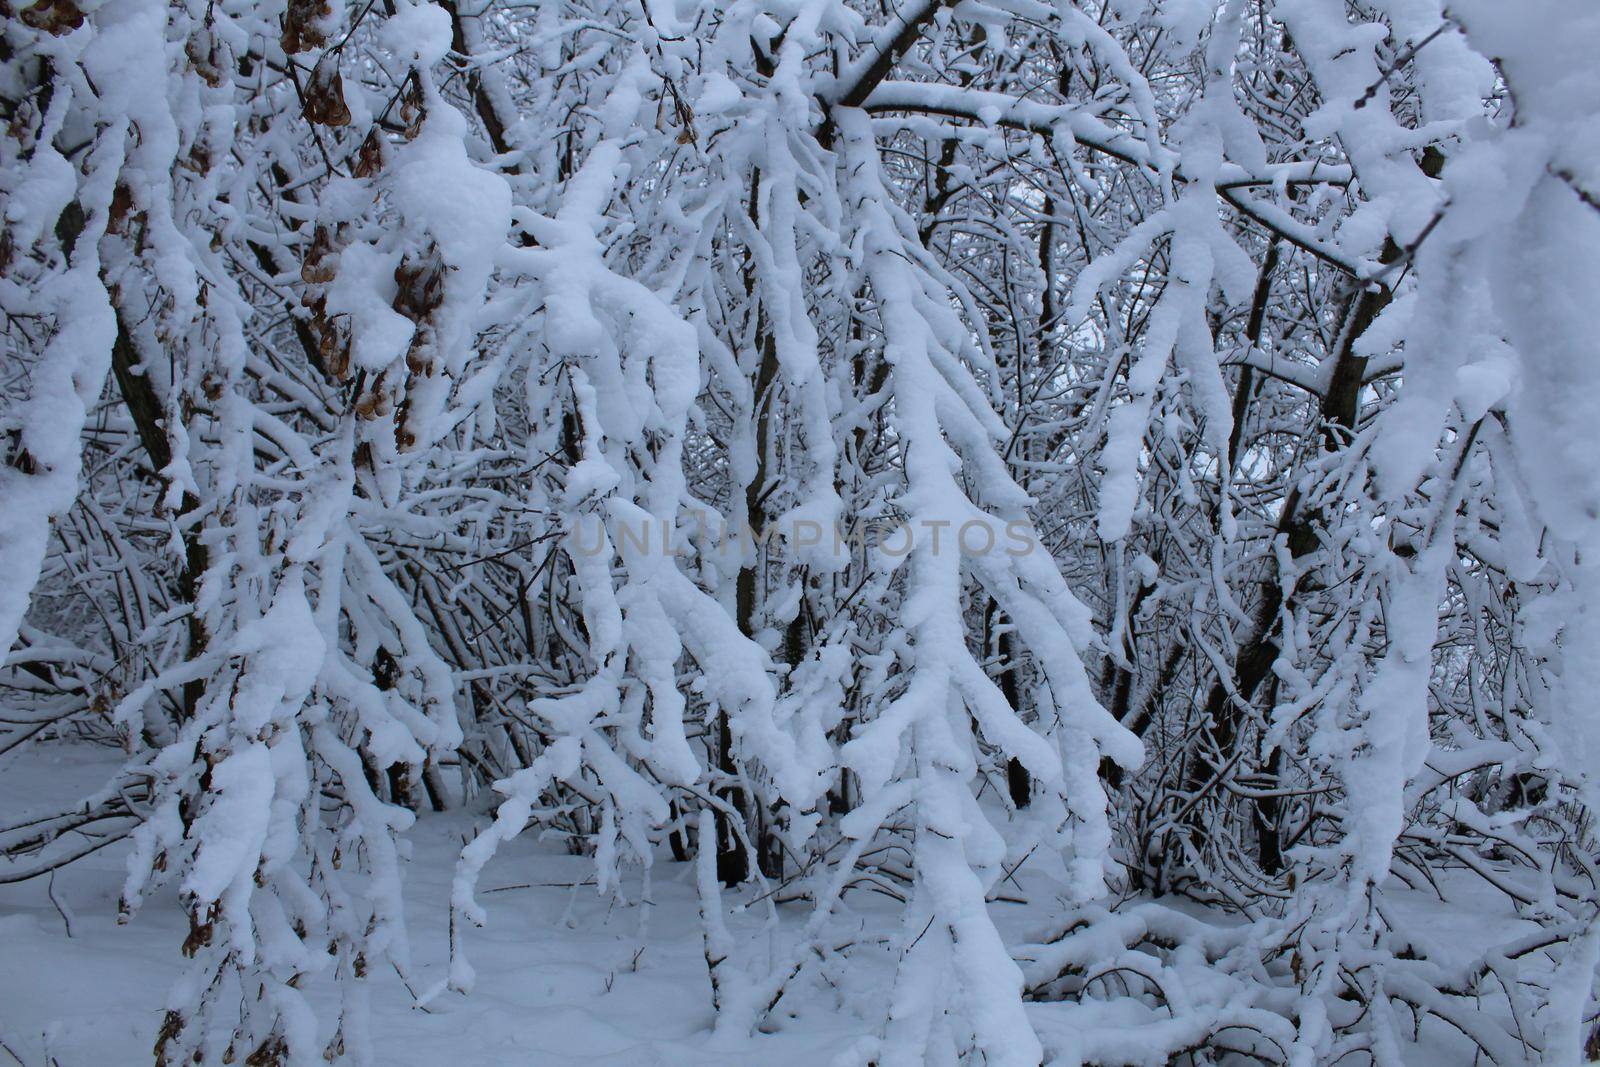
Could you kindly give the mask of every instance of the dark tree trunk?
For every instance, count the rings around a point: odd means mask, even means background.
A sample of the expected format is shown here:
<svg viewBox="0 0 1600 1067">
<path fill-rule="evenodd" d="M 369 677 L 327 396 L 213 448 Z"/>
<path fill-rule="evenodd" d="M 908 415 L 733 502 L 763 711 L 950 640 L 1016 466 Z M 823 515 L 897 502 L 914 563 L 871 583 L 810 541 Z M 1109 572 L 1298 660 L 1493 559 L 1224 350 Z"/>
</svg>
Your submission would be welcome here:
<svg viewBox="0 0 1600 1067">
<path fill-rule="evenodd" d="M 1217 788 L 1238 753 L 1250 711 L 1239 704 L 1251 702 L 1280 652 L 1277 630 L 1281 611 L 1285 606 L 1284 581 L 1275 573 L 1261 581 L 1249 639 L 1242 643 L 1233 661 L 1233 684 L 1239 700 L 1235 701 L 1221 679 L 1213 682 L 1204 705 L 1200 739 L 1185 774 L 1184 791 L 1191 798 L 1184 829 L 1195 841 L 1204 840 L 1211 830 L 1205 804 L 1192 802 L 1197 795 Z M 1351 294 L 1336 343 L 1335 358 L 1327 389 L 1319 404 L 1323 452 L 1339 450 L 1356 425 L 1360 391 L 1369 361 L 1354 351 L 1355 342 L 1390 302 L 1390 290 L 1377 285 Z M 1297 485 L 1285 500 L 1276 534 L 1284 540 L 1292 560 L 1299 561 L 1316 551 L 1324 519 L 1315 507 L 1306 505 Z M 1252 822 L 1258 833 L 1258 862 L 1266 873 L 1275 874 L 1282 870 L 1281 846 L 1277 836 L 1279 798 L 1263 798 L 1253 803 Z M 1389 240 L 1381 258 L 1384 263 L 1396 262 L 1401 250 Z M 1287 590 L 1291 599 L 1298 590 L 1294 579 Z M 1269 760 L 1267 771 L 1275 778 L 1277 765 Z"/>
</svg>

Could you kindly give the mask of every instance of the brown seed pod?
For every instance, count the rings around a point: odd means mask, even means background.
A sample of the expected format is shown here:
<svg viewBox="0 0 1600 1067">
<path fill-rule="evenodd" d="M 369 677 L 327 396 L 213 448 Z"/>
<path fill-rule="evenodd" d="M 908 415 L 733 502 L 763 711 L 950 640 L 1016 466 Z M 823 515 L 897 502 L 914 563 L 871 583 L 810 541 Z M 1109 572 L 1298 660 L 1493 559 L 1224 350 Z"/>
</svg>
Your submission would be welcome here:
<svg viewBox="0 0 1600 1067">
<path fill-rule="evenodd" d="M 290 0 L 284 16 L 283 29 L 280 41 L 285 53 L 291 56 L 320 47 L 326 43 L 324 23 L 332 14 L 331 6 L 324 0 Z"/>
<path fill-rule="evenodd" d="M 22 22 L 31 28 L 48 33 L 53 36 L 65 36 L 83 25 L 85 16 L 72 0 L 39 0 L 31 6 L 24 9 L 20 16 Z"/>
<path fill-rule="evenodd" d="M 209 149 L 201 142 L 196 141 L 187 156 L 179 162 L 179 165 L 197 174 L 204 175 L 210 171 L 212 164 L 212 158 Z"/>
<path fill-rule="evenodd" d="M 262 1043 L 244 1062 L 247 1067 L 281 1067 L 288 1062 L 288 1047 L 285 1039 L 282 1035 L 274 1033 L 266 1039 Z"/>
<path fill-rule="evenodd" d="M 408 79 L 406 87 L 403 92 L 399 117 L 404 126 L 404 135 L 407 141 L 415 140 L 426 117 L 426 109 L 419 80 L 413 76 Z"/>
<path fill-rule="evenodd" d="M 212 88 L 218 88 L 223 84 L 229 64 L 228 50 L 209 24 L 204 24 L 187 38 L 185 45 L 185 54 L 196 73 Z"/>
<path fill-rule="evenodd" d="M 300 271 L 302 280 L 308 284 L 330 284 L 336 276 L 338 265 L 338 258 L 334 248 L 332 231 L 326 226 L 320 224 L 314 229 L 312 241 L 306 252 Z"/>
<path fill-rule="evenodd" d="M 406 359 L 408 369 L 414 376 L 432 377 L 435 369 L 432 357 L 433 346 L 432 330 L 424 326 L 419 328 L 407 352 Z"/>
<path fill-rule="evenodd" d="M 302 114 L 309 122 L 334 127 L 347 125 L 351 120 L 351 115 L 343 95 L 342 75 L 339 70 L 337 57 L 332 52 L 324 55 L 315 68 L 305 88 Z"/>
<path fill-rule="evenodd" d="M 348 378 L 351 364 L 351 347 L 352 341 L 347 316 L 335 316 L 330 319 L 319 314 L 312 322 L 312 328 L 318 343 L 318 356 L 325 374 L 335 381 L 343 381 Z"/>
<path fill-rule="evenodd" d="M 397 421 L 395 428 L 395 439 L 397 450 L 402 452 L 407 451 L 415 446 L 417 440 L 415 434 L 407 427 L 403 421 Z"/>
<path fill-rule="evenodd" d="M 154 1049 L 155 1060 L 158 1065 L 163 1065 L 167 1063 L 165 1055 L 165 1046 L 182 1032 L 184 1022 L 183 1017 L 179 1012 L 169 1009 L 165 1014 L 162 1025 L 158 1033 Z"/>
<path fill-rule="evenodd" d="M 351 174 L 358 178 L 368 178 L 380 172 L 383 168 L 386 155 L 386 143 L 378 126 L 374 124 L 358 150 Z"/>
<path fill-rule="evenodd" d="M 114 190 L 109 207 L 108 229 L 114 233 L 124 233 L 126 220 L 134 207 L 133 191 L 126 183 L 119 181 Z"/>
<path fill-rule="evenodd" d="M 406 255 L 393 273 L 398 289 L 392 305 L 395 310 L 415 322 L 423 322 L 442 304 L 444 296 L 444 265 L 438 254 L 437 248 L 430 245 L 423 253 Z"/>
<path fill-rule="evenodd" d="M 380 418 L 390 413 L 392 409 L 385 373 L 378 376 L 369 388 L 359 396 L 354 405 L 354 411 L 358 418 L 369 420 Z"/>
<path fill-rule="evenodd" d="M 199 921 L 195 916 L 191 916 L 191 925 L 190 932 L 182 947 L 182 952 L 185 957 L 192 959 L 201 947 L 209 946 L 212 942 L 214 931 L 214 919 L 208 915 L 205 921 Z"/>
</svg>

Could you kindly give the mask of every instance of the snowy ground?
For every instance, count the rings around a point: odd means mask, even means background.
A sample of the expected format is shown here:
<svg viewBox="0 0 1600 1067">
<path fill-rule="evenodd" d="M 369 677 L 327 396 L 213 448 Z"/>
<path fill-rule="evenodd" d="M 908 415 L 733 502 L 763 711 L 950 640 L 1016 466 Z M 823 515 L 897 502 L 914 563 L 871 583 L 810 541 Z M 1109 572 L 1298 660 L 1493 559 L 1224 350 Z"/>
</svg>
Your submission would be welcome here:
<svg viewBox="0 0 1600 1067">
<path fill-rule="evenodd" d="M 489 925 L 468 935 L 478 988 L 467 998 L 445 992 L 422 1011 L 393 971 L 371 977 L 371 1010 L 377 1063 L 402 1067 L 538 1064 L 863 1064 L 869 1058 L 893 976 L 897 905 L 867 893 L 850 894 L 836 924 L 834 944 L 849 954 L 801 972 L 766 1032 L 731 1047 L 713 1042 L 711 1000 L 690 866 L 661 859 L 646 887 L 636 872 L 624 888 L 626 903 L 600 898 L 593 888 L 590 863 L 528 833 L 501 849 L 479 882 Z M 149 900 L 132 924 L 115 924 L 117 896 L 123 876 L 123 850 L 114 846 L 85 859 L 46 882 L 0 886 L 0 1041 L 0 1062 L 69 1067 L 147 1063 L 168 990 L 178 975 L 186 925 L 171 893 Z M 406 884 L 414 989 L 425 989 L 445 976 L 449 882 L 460 843 L 475 831 L 473 815 L 425 815 L 409 836 L 413 851 Z M 0 810 L 9 814 L 69 802 L 105 779 L 117 757 L 102 749 L 55 745 L 0 763 Z M 1447 910 L 1429 897 L 1401 895 L 1393 903 L 1403 917 L 1453 935 L 1465 955 L 1514 932 L 1491 902 L 1460 895 Z M 1048 921 L 1054 879 L 1032 862 L 1013 876 L 1033 903 L 996 902 L 991 910 L 1004 935 L 1018 939 Z M 770 918 L 764 901 L 729 920 L 746 962 L 761 971 Z M 1407 1060 L 1421 1067 L 1473 1062 L 1456 1034 L 1427 1032 Z M 332 990 L 309 990 L 328 1030 L 336 1013 Z M 807 904 L 777 908 L 782 923 L 804 921 Z M 1049 1013 L 1053 1005 L 1033 1005 L 1031 1013 Z"/>
<path fill-rule="evenodd" d="M 869 942 L 893 929 L 890 911 L 857 910 L 840 928 L 881 927 L 851 949 L 851 965 L 828 975 L 838 988 L 813 980 L 789 998 L 802 1006 L 803 1021 L 777 1018 L 778 1032 L 758 1035 L 748 1047 L 708 1048 L 712 1004 L 690 867 L 665 861 L 654 869 L 645 906 L 637 874 L 625 887 L 627 905 L 599 898 L 589 880 L 592 865 L 528 834 L 501 849 L 480 882 L 490 924 L 472 935 L 471 951 L 479 982 L 469 998 L 444 993 L 424 1012 L 410 1008 L 411 998 L 393 972 L 372 977 L 371 1006 L 378 1062 L 386 1065 L 493 1064 L 823 1064 L 848 1051 L 880 1020 L 890 975 L 889 947 Z M 45 883 L 0 886 L 0 1035 L 29 1067 L 51 1061 L 65 1067 L 148 1062 L 168 989 L 178 974 L 186 926 L 171 894 L 149 900 L 132 924 L 116 926 L 116 899 L 123 875 L 123 850 L 113 846 L 57 875 L 52 891 L 71 921 L 71 937 Z M 447 901 L 455 854 L 473 827 L 471 816 L 425 816 L 409 836 L 414 850 L 406 885 L 415 983 L 419 990 L 443 976 L 447 950 Z M 0 810 L 12 813 L 70 798 L 105 777 L 115 754 L 58 746 L 0 765 Z M 764 906 L 729 924 L 749 947 L 763 944 Z M 778 909 L 784 921 L 804 916 L 803 904 Z M 334 1002 L 325 998 L 321 1013 L 329 1026 Z"/>
</svg>

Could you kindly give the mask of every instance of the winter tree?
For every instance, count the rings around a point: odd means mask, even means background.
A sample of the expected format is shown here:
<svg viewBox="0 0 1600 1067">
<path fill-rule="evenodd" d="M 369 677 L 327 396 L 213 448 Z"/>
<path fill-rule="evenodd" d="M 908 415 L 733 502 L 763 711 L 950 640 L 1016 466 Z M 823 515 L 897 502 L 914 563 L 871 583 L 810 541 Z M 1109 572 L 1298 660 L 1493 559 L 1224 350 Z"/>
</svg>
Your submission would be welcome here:
<svg viewBox="0 0 1600 1067">
<path fill-rule="evenodd" d="M 268 0 L 0 0 L 0 922 L 107 1011 L 125 995 L 88 977 L 119 951 L 147 982 L 132 1063 L 410 1063 L 432 1034 L 473 1064 L 541 1054 L 494 1029 L 530 997 L 577 996 L 585 1015 L 557 1058 L 607 1061 L 607 1018 L 670 1018 L 673 1062 L 1088 1064 L 1577 1063 L 1600 1057 L 1600 843 L 1600 445 L 1600 10 L 1581 0 L 804 0 Z M 626 920 L 630 946 L 593 995 L 537 993 L 528 966 Z M 0 1007 L 0 1047 L 22 1064 L 92 1056 L 102 1030 Z M 664 1011 L 649 989 L 684 990 L 701 1014 Z M 557 905 L 533 918 L 499 891 Z"/>
</svg>

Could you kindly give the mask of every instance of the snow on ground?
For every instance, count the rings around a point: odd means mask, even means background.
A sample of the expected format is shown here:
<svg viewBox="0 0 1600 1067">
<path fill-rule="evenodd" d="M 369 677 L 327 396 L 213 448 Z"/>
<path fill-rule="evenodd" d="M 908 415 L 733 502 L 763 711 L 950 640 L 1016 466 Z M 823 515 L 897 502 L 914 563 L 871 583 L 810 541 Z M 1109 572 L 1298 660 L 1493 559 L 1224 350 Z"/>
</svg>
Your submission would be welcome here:
<svg viewBox="0 0 1600 1067">
<path fill-rule="evenodd" d="M 772 1021 L 777 1032 L 758 1035 L 745 1047 L 708 1048 L 712 1009 L 691 865 L 658 861 L 643 908 L 638 872 L 625 884 L 626 905 L 598 897 L 593 887 L 590 862 L 528 833 L 501 849 L 480 882 L 489 924 L 469 936 L 478 985 L 470 997 L 441 994 L 425 1012 L 411 1008 L 412 999 L 393 972 L 370 979 L 376 1061 L 393 1067 L 492 1064 L 827 1064 L 876 1029 L 893 971 L 887 940 L 871 942 L 893 931 L 892 911 L 862 900 L 838 923 L 841 940 L 855 940 L 850 965 L 827 968 L 835 990 L 808 971 Z M 43 881 L 0 887 L 0 1036 L 28 1067 L 51 1062 L 67 1067 L 148 1063 L 168 989 L 179 974 L 186 924 L 171 892 L 150 899 L 131 924 L 114 922 L 125 849 L 112 846 L 57 874 L 52 891 L 71 920 L 71 937 Z M 474 817 L 456 812 L 424 816 L 409 836 L 413 850 L 406 886 L 415 989 L 422 990 L 444 976 L 447 959 L 447 905 L 455 854 L 474 827 Z M 52 746 L 0 764 L 0 811 L 11 813 L 70 799 L 104 780 L 117 754 L 72 746 Z M 729 922 L 747 952 L 760 950 L 767 913 L 763 906 Z M 804 919 L 806 904 L 780 906 L 783 921 Z M 334 1014 L 331 992 L 318 1006 L 328 1031 Z M 790 1024 L 786 1010 L 804 1017 Z"/>
<path fill-rule="evenodd" d="M 369 982 L 376 1061 L 388 1067 L 563 1064 L 630 1065 L 862 1065 L 871 1054 L 883 1019 L 897 952 L 897 905 L 872 893 L 848 893 L 829 944 L 844 951 L 821 966 L 807 965 L 761 1033 L 744 1043 L 720 1044 L 711 1037 L 712 1007 L 691 865 L 659 859 L 646 886 L 636 869 L 624 884 L 622 902 L 600 897 L 594 890 L 591 862 L 529 832 L 499 850 L 479 882 L 489 925 L 468 935 L 478 985 L 469 997 L 442 993 L 422 1012 L 395 972 L 373 974 Z M 82 1067 L 148 1063 L 168 991 L 180 972 L 186 923 L 170 888 L 149 900 L 131 924 L 114 922 L 126 848 L 112 846 L 43 881 L 0 886 L 0 1040 L 26 1066 Z M 447 966 L 448 902 L 455 855 L 488 816 L 456 812 L 423 815 L 411 833 L 406 892 L 415 991 L 442 982 Z M 68 803 L 105 781 L 118 757 L 105 749 L 59 744 L 38 747 L 24 760 L 0 759 L 0 812 L 11 814 Z M 1447 880 L 1448 906 L 1425 892 L 1392 891 L 1387 896 L 1396 919 L 1455 937 L 1464 958 L 1520 931 L 1476 882 Z M 1031 905 L 997 901 L 990 909 L 1007 942 L 1018 942 L 1048 923 L 1063 872 L 1033 859 L 1002 884 L 1002 898 L 1026 892 Z M 767 906 L 754 886 L 724 894 L 725 903 L 753 905 L 729 920 L 745 964 L 763 974 L 770 940 Z M 1406 1059 L 1417 1067 L 1472 1063 L 1470 1047 L 1440 1024 L 1430 1023 Z M 310 986 L 327 1039 L 336 1010 L 331 983 Z M 810 907 L 802 902 L 777 907 L 782 924 L 803 923 Z M 1032 1005 L 1030 1013 L 1050 1013 L 1051 1005 Z"/>
</svg>

